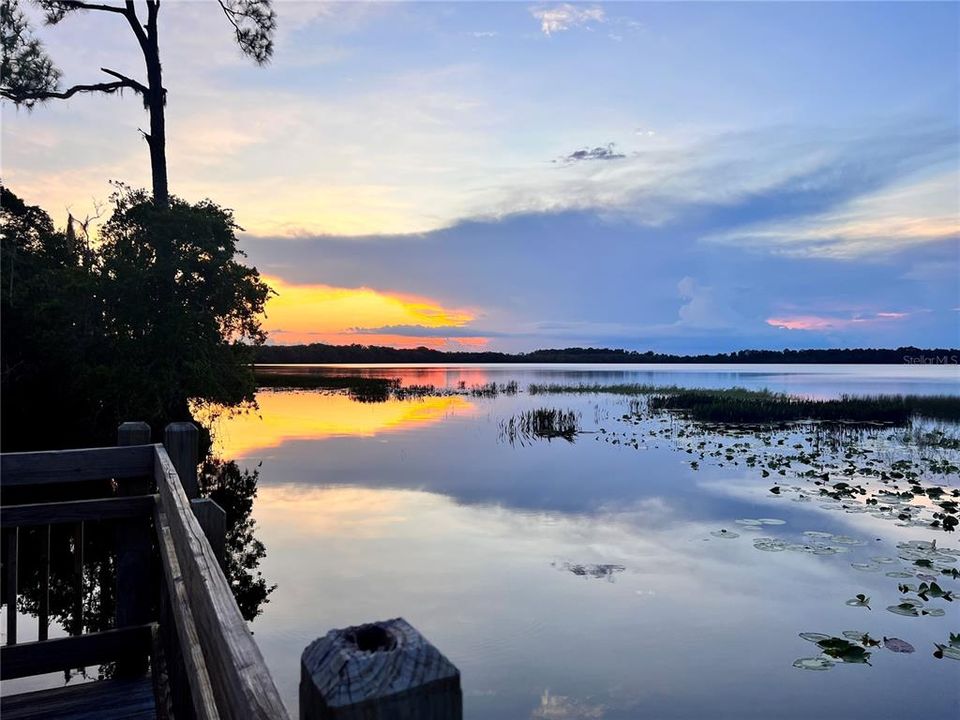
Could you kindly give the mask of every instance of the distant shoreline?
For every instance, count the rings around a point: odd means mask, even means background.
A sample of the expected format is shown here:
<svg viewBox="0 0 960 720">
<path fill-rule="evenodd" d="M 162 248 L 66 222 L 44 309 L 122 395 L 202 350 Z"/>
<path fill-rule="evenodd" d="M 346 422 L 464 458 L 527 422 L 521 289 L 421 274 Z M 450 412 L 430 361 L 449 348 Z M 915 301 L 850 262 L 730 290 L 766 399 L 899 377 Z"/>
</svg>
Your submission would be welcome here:
<svg viewBox="0 0 960 720">
<path fill-rule="evenodd" d="M 268 345 L 256 349 L 255 365 L 310 364 L 393 364 L 402 363 L 425 364 L 591 364 L 801 364 L 941 365 L 954 366 L 960 364 L 960 349 L 903 347 L 892 349 L 745 350 L 729 353 L 682 355 L 601 348 L 574 348 L 538 350 L 526 353 L 442 351 L 427 348 L 403 349 L 379 346 L 310 344 L 306 345 Z"/>
</svg>

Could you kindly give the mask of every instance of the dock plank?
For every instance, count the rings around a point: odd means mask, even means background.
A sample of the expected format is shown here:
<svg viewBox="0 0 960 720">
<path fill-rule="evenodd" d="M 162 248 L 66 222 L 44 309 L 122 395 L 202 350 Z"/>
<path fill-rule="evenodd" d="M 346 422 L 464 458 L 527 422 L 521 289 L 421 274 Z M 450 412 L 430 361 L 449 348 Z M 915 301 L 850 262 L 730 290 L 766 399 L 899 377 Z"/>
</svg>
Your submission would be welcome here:
<svg viewBox="0 0 960 720">
<path fill-rule="evenodd" d="M 0 487 L 6 488 L 55 483 L 75 482 L 113 478 L 118 480 L 149 476 L 153 469 L 154 445 L 133 446 L 18 453 L 5 453 L 0 456 Z"/>
<path fill-rule="evenodd" d="M 30 720 L 42 718 L 52 720 L 153 720 L 157 717 L 152 682 L 148 677 L 134 680 L 107 680 L 7 696 L 0 698 L 0 713 L 5 720 Z"/>
</svg>

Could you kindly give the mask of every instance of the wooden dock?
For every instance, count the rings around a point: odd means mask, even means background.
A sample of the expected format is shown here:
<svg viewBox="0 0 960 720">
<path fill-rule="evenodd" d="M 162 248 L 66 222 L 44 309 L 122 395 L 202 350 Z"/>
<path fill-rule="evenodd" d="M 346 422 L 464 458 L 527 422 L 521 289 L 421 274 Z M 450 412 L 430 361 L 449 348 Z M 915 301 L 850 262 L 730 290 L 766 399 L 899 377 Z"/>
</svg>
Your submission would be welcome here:
<svg viewBox="0 0 960 720">
<path fill-rule="evenodd" d="M 6 610 L 6 644 L 0 648 L 0 679 L 9 680 L 92 667 L 108 668 L 102 679 L 0 697 L 0 717 L 8 719 L 85 720 L 278 720 L 289 716 L 221 568 L 224 556 L 225 516 L 213 500 L 198 497 L 197 428 L 188 422 L 167 426 L 163 444 L 150 444 L 151 430 L 145 423 L 125 423 L 119 427 L 117 447 L 0 455 L 0 528 L 3 534 L 2 577 Z M 401 617 L 386 621 L 330 631 L 302 653 L 299 716 L 302 720 L 462 720 L 462 698 L 459 670 Z M 103 563 L 94 588 L 85 587 L 85 550 L 90 527 L 108 539 L 110 562 Z M 37 610 L 37 641 L 18 642 L 18 583 L 30 574 L 30 611 Z M 84 617 L 86 600 L 96 594 L 115 597 L 115 611 L 108 628 L 91 631 Z M 51 556 L 59 559 L 60 624 L 70 635 L 51 639 Z M 70 611 L 62 612 L 64 585 L 70 585 Z M 64 552 L 73 577 L 63 582 Z M 21 573 L 22 559 L 30 562 L 32 573 Z M 24 556 L 24 540 L 33 543 Z"/>
<path fill-rule="evenodd" d="M 128 444 L 118 447 L 0 455 L 0 485 L 5 499 L 39 494 L 48 502 L 0 505 L 0 518 L 6 546 L 3 567 L 7 611 L 6 643 L 0 650 L 0 679 L 6 680 L 110 664 L 112 678 L 1 697 L 0 714 L 5 718 L 167 718 L 209 720 L 232 718 L 272 719 L 289 717 L 261 654 L 238 607 L 214 550 L 196 515 L 204 516 L 202 501 L 192 503 L 168 449 L 159 444 Z M 82 617 L 84 524 L 110 522 L 114 530 L 116 612 L 112 629 L 84 634 L 81 620 L 68 637 L 49 639 L 50 585 L 50 526 L 67 525 L 73 528 L 72 551 L 76 557 L 78 617 Z M 40 580 L 38 641 L 17 643 L 18 539 L 22 528 L 38 528 L 46 539 Z M 60 500 L 82 485 L 109 488 L 105 497 Z M 120 440 L 149 439 L 149 429 L 140 424 L 121 425 Z M 196 489 L 196 458 L 191 469 L 188 461 L 183 474 L 193 472 L 192 487 Z M 177 442 L 167 442 L 174 456 L 179 452 Z"/>
</svg>

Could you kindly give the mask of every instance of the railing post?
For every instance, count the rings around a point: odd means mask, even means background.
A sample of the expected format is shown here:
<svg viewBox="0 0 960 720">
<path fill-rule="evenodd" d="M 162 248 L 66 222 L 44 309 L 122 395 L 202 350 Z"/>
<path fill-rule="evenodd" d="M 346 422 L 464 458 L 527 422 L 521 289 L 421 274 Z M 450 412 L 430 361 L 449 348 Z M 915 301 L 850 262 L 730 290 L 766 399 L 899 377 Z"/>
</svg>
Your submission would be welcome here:
<svg viewBox="0 0 960 720">
<path fill-rule="evenodd" d="M 199 461 L 199 432 L 196 426 L 190 422 L 175 422 L 166 426 L 164 434 L 164 445 L 177 472 L 187 497 L 192 499 L 199 497 L 199 489 L 197 473 L 197 468 Z"/>
<path fill-rule="evenodd" d="M 459 670 L 403 618 L 396 619 L 332 631 L 307 647 L 301 658 L 301 669 L 299 719 L 304 720 L 405 720 L 409 718 L 420 720 L 462 720 L 462 696 Z"/>
<path fill-rule="evenodd" d="M 117 561 L 116 616 L 116 626 L 120 628 L 147 623 L 150 619 L 150 598 L 155 595 L 155 583 L 151 571 L 151 544 L 150 529 L 146 521 L 141 519 L 118 520 L 115 529 L 115 549 Z M 118 428 L 118 446 L 127 446 L 149 444 L 151 439 L 151 428 L 146 422 L 124 422 Z M 147 478 L 132 478 L 119 481 L 117 494 L 121 496 L 143 495 L 151 492 L 151 480 Z M 118 675 L 134 676 L 143 674 L 146 670 L 146 660 L 138 658 L 132 661 L 117 662 Z"/>
<path fill-rule="evenodd" d="M 164 445 L 179 476 L 187 497 L 191 499 L 191 507 L 213 550 L 222 568 L 225 564 L 226 519 L 225 512 L 216 502 L 208 498 L 199 498 L 199 485 L 197 471 L 199 460 L 199 431 L 193 423 L 187 422 L 170 423 L 165 429 Z"/>
</svg>

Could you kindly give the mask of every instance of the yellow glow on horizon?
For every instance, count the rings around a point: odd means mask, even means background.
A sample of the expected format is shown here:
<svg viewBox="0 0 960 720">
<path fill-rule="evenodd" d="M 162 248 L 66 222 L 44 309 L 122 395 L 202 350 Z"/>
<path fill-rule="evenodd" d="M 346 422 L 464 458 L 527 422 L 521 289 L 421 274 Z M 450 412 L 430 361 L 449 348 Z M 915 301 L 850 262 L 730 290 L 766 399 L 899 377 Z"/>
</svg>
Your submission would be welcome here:
<svg viewBox="0 0 960 720">
<path fill-rule="evenodd" d="M 353 328 L 375 328 L 387 326 L 421 326 L 427 328 L 461 328 L 476 317 L 476 313 L 470 310 L 444 307 L 439 301 L 424 297 L 376 290 L 368 287 L 345 288 L 319 284 L 292 284 L 274 276 L 264 276 L 264 280 L 278 293 L 267 300 L 265 326 L 273 341 L 282 344 L 321 342 L 337 344 L 384 344 L 414 346 L 421 345 L 441 346 L 447 343 L 441 332 L 435 337 L 406 336 L 387 333 L 378 335 L 352 332 Z M 455 338 L 465 344 L 484 344 L 486 337 Z"/>
<path fill-rule="evenodd" d="M 257 397 L 259 411 L 220 418 L 214 427 L 215 449 L 221 457 L 232 459 L 249 457 L 258 452 L 278 447 L 289 441 L 322 439 L 339 436 L 358 436 L 369 437 L 435 423 L 452 414 L 469 414 L 475 410 L 475 404 L 461 396 L 435 397 L 400 401 L 394 400 L 378 403 L 360 403 L 343 394 L 332 393 L 260 391 Z"/>
</svg>

